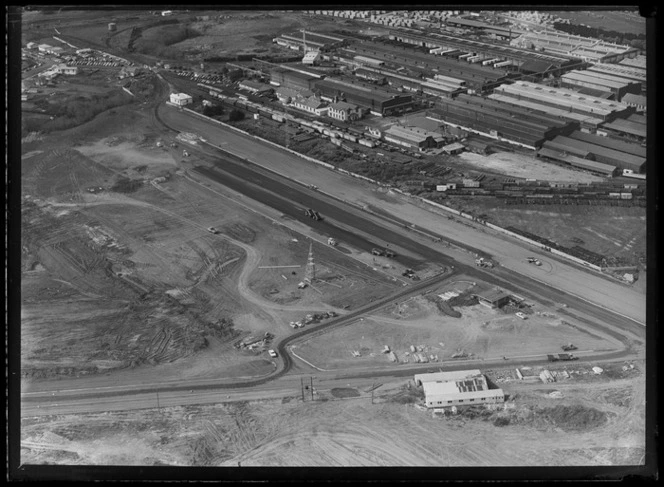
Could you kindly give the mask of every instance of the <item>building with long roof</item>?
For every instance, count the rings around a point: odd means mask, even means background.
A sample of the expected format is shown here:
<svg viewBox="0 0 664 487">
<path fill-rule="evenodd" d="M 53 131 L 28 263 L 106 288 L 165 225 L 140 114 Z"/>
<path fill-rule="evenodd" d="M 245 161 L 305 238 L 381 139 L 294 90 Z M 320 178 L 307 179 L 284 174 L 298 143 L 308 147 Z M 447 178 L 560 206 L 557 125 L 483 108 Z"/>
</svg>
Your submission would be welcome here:
<svg viewBox="0 0 664 487">
<path fill-rule="evenodd" d="M 557 150 L 547 147 L 545 142 L 545 146 L 538 150 L 537 157 L 538 157 L 568 164 L 573 167 L 584 170 L 607 177 L 613 177 L 619 175 L 620 171 L 618 167 L 614 165 L 605 164 L 588 159 L 581 158 L 564 151 Z"/>
<path fill-rule="evenodd" d="M 413 105 L 413 100 L 412 95 L 399 93 L 372 85 L 367 85 L 363 83 L 352 82 L 355 80 L 344 78 L 335 78 L 329 77 L 322 80 L 317 80 L 314 84 L 315 90 L 319 92 L 322 98 L 330 101 L 339 100 L 358 105 L 367 108 L 374 114 L 380 116 L 387 116 L 400 113 L 412 109 Z"/>
<path fill-rule="evenodd" d="M 415 150 L 424 150 L 430 148 L 438 148 L 444 146 L 445 140 L 441 133 L 432 132 L 416 127 L 409 126 L 409 127 L 394 125 L 383 132 L 383 136 L 384 140 L 390 142 Z"/>
<path fill-rule="evenodd" d="M 637 56 L 638 50 L 630 46 L 615 44 L 586 37 L 568 34 L 553 30 L 544 30 L 535 32 L 528 32 L 510 42 L 512 46 L 530 49 L 534 48 L 549 55 L 562 55 L 577 58 L 586 62 L 599 63 L 616 63 L 626 58 Z"/>
<path fill-rule="evenodd" d="M 576 91 L 562 88 L 555 88 L 519 80 L 513 83 L 499 86 L 494 89 L 494 93 L 509 96 L 521 100 L 528 100 L 552 107 L 574 112 L 594 118 L 598 118 L 604 121 L 609 121 L 622 115 L 626 115 L 634 111 L 625 104 L 580 94 Z"/>
<path fill-rule="evenodd" d="M 610 165 L 614 165 L 622 169 L 628 169 L 640 174 L 645 168 L 646 158 L 584 141 L 564 136 L 558 136 L 551 141 L 567 149 L 576 149 L 589 152 L 594 155 L 594 159 L 598 162 Z"/>
<path fill-rule="evenodd" d="M 585 87 L 592 88 L 603 91 L 613 93 L 617 101 L 621 101 L 622 97 L 628 93 L 638 94 L 642 92 L 640 82 L 627 79 L 596 71 L 575 70 L 564 74 L 560 78 L 561 86 L 563 87 L 575 89 L 579 87 Z"/>
</svg>

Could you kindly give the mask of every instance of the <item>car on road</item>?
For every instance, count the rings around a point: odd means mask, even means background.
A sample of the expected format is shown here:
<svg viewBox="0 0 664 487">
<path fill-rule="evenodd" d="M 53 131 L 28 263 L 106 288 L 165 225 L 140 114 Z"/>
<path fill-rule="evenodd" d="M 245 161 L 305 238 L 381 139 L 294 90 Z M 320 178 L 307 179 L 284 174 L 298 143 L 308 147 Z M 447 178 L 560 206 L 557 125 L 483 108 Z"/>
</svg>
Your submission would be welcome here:
<svg viewBox="0 0 664 487">
<path fill-rule="evenodd" d="M 273 358 L 276 358 L 277 357 L 277 353 L 272 349 L 268 350 L 269 355 Z"/>
<path fill-rule="evenodd" d="M 541 266 L 541 261 L 538 259 L 534 257 L 528 257 L 528 263 L 531 263 L 536 265 L 537 266 Z"/>
<path fill-rule="evenodd" d="M 219 230 L 218 230 L 214 227 L 209 227 L 208 226 L 207 231 L 213 234 L 219 234 Z"/>
</svg>

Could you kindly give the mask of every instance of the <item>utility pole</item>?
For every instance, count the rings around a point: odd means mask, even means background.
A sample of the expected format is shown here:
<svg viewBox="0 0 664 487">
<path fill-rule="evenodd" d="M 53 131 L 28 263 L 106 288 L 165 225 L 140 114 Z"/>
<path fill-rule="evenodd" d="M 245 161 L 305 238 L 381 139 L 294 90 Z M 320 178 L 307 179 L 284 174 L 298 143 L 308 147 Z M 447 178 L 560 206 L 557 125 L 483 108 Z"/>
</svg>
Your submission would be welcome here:
<svg viewBox="0 0 664 487">
<path fill-rule="evenodd" d="M 304 392 L 303 378 L 301 376 L 301 387 L 302 399 L 303 403 L 305 401 Z"/>
<path fill-rule="evenodd" d="M 372 383 L 371 399 L 371 403 L 373 406 L 374 402 L 374 395 L 375 387 L 375 383 L 376 382 Z"/>
<path fill-rule="evenodd" d="M 311 397 L 312 401 L 314 400 L 313 391 L 313 379 L 314 378 L 310 377 L 310 381 Z"/>
</svg>

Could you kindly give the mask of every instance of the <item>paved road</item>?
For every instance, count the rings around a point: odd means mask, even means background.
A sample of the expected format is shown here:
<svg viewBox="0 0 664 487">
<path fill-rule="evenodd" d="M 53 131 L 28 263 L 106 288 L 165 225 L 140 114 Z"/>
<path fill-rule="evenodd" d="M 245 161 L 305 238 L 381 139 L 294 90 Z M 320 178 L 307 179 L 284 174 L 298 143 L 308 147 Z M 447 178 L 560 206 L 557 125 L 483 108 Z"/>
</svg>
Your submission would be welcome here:
<svg viewBox="0 0 664 487">
<path fill-rule="evenodd" d="M 324 168 L 272 146 L 205 121 L 165 105 L 158 113 L 166 124 L 179 130 L 198 134 L 214 144 L 290 178 L 306 184 L 313 184 L 343 200 L 362 206 L 369 205 L 402 220 L 414 223 L 444 237 L 458 241 L 492 255 L 504 267 L 525 276 L 584 299 L 641 323 L 645 324 L 646 296 L 638 290 L 611 280 L 579 267 L 557 259 L 550 254 L 498 234 L 484 227 L 479 230 L 470 228 L 458 221 L 452 221 L 412 204 L 406 204 L 398 196 L 390 197 L 378 192 L 373 185 Z M 526 263 L 526 257 L 532 255 L 537 256 L 545 263 L 541 268 Z"/>
</svg>

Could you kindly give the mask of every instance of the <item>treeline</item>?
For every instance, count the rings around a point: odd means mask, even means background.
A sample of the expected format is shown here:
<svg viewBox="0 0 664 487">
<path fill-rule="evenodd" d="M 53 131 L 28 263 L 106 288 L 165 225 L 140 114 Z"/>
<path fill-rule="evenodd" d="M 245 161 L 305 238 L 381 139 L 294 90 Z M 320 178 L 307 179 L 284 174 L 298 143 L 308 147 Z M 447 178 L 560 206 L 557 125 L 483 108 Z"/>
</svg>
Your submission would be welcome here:
<svg viewBox="0 0 664 487">
<path fill-rule="evenodd" d="M 555 29 L 569 34 L 600 39 L 604 41 L 618 44 L 629 45 L 636 48 L 645 49 L 646 45 L 646 34 L 622 33 L 624 32 L 611 31 L 594 27 L 556 22 L 553 24 Z"/>
</svg>

